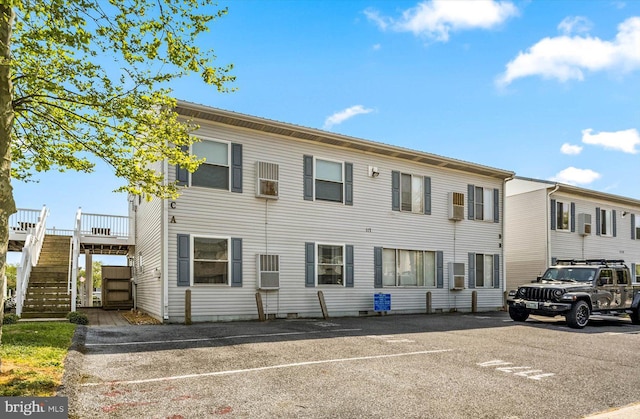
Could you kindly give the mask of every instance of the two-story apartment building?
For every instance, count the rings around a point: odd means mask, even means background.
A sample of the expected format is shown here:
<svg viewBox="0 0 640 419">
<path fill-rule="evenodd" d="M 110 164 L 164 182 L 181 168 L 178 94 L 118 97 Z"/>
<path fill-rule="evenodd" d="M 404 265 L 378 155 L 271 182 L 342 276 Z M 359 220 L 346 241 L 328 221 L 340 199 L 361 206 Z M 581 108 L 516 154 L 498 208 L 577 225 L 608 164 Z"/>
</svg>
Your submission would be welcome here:
<svg viewBox="0 0 640 419">
<path fill-rule="evenodd" d="M 507 289 L 514 289 L 518 286 L 532 281 L 558 259 L 605 259 L 624 260 L 630 268 L 635 281 L 640 283 L 640 201 L 633 199 L 555 182 L 518 177 L 508 182 L 506 188 L 506 201 L 505 224 L 508 231 L 505 242 L 507 281 Z"/>
<path fill-rule="evenodd" d="M 330 316 L 374 314 L 374 294 L 390 294 L 390 313 L 424 313 L 429 292 L 433 311 L 471 310 L 472 292 L 476 292 L 478 310 L 494 310 L 503 306 L 504 276 L 504 193 L 506 180 L 513 176 L 512 172 L 422 152 L 180 101 L 176 111 L 186 120 L 193 120 L 200 128 L 194 133 L 200 140 L 189 151 L 207 160 L 193 173 L 165 164 L 157 168 L 171 181 L 177 179 L 182 186 L 180 198 L 170 201 L 133 199 L 131 210 L 136 221 L 135 279 L 137 308 L 168 322 L 182 322 L 185 316 L 185 290 L 191 290 L 191 316 L 194 321 L 257 319 L 256 292 L 260 292 L 266 313 L 279 318 L 312 317 L 322 316 L 317 291 L 322 291 Z"/>
</svg>

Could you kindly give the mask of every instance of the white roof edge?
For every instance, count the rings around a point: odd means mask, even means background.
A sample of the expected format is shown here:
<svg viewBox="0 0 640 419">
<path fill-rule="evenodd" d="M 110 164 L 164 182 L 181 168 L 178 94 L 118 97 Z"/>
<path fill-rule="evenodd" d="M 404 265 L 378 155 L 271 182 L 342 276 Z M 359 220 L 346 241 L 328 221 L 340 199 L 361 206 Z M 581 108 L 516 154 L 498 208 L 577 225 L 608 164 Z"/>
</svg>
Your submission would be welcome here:
<svg viewBox="0 0 640 419">
<path fill-rule="evenodd" d="M 501 179 L 508 179 L 515 176 L 514 172 L 424 152 L 334 133 L 326 131 L 244 114 L 181 100 L 177 100 L 177 113 L 186 116 L 206 120 L 213 116 L 226 120 L 233 125 L 239 125 L 250 129 L 266 131 L 294 138 L 303 139 L 367 151 L 388 156 L 393 156 L 442 167 L 465 171 Z"/>
</svg>

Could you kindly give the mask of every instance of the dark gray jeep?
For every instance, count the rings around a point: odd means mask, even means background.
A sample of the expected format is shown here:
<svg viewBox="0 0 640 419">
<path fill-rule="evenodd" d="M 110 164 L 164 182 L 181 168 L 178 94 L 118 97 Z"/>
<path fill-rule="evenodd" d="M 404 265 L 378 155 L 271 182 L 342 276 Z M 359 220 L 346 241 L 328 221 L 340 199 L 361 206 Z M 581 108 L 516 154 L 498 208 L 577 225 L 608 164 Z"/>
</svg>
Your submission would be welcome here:
<svg viewBox="0 0 640 419">
<path fill-rule="evenodd" d="M 564 315 L 569 326 L 573 328 L 582 328 L 586 326 L 591 314 L 623 315 L 628 313 L 633 324 L 640 324 L 640 284 L 633 284 L 630 272 L 623 260 L 590 259 L 586 260 L 566 259 L 568 260 L 558 260 L 556 265 L 548 268 L 544 274 L 534 283 L 509 291 L 507 299 L 510 317 L 516 322 L 524 322 L 530 314 L 548 316 Z"/>
</svg>

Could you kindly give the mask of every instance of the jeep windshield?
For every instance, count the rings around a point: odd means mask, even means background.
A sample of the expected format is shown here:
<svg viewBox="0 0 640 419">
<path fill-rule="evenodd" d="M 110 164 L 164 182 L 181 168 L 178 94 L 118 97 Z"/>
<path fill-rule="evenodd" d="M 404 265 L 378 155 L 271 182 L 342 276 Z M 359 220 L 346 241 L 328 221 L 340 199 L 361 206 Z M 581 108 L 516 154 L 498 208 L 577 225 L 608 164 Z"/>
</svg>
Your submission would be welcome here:
<svg viewBox="0 0 640 419">
<path fill-rule="evenodd" d="M 542 280 L 549 281 L 583 282 L 591 282 L 595 277 L 597 269 L 591 268 L 559 267 L 554 267 L 552 268 L 548 268 L 544 275 L 541 278 Z"/>
</svg>

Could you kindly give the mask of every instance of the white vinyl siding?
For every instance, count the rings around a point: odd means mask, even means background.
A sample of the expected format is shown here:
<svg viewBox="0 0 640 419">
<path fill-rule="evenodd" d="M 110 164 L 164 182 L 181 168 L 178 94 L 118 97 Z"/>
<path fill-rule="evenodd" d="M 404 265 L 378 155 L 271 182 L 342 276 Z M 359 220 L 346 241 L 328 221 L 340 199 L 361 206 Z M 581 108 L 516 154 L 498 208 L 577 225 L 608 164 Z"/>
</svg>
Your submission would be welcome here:
<svg viewBox="0 0 640 419">
<path fill-rule="evenodd" d="M 640 259 L 640 248 L 632 238 L 632 215 L 640 212 L 633 202 L 624 203 L 585 196 L 578 192 L 572 193 L 561 188 L 549 195 L 555 187 L 547 182 L 515 178 L 507 183 L 507 196 L 505 230 L 505 241 L 507 289 L 512 289 L 535 280 L 537 276 L 542 275 L 553 259 L 624 259 L 628 266 Z M 558 218 L 558 212 L 553 213 L 551 204 L 561 202 L 569 209 L 569 230 L 554 229 Z M 584 235 L 579 233 L 579 218 L 581 214 L 591 217 L 591 233 Z M 600 231 L 603 225 L 608 234 L 603 236 Z M 602 216 L 602 210 L 607 211 L 609 215 Z"/>
<path fill-rule="evenodd" d="M 208 121 L 196 120 L 200 126 L 197 135 L 209 138 L 224 138 L 230 142 L 242 144 L 244 165 L 243 182 L 246 190 L 255 187 L 255 161 L 269 161 L 279 165 L 279 200 L 274 202 L 258 198 L 253 194 L 231 194 L 213 188 L 185 188 L 166 218 L 170 220 L 175 216 L 175 223 L 169 222 L 168 252 L 169 321 L 183 321 L 186 287 L 177 287 L 176 234 L 218 237 L 241 237 L 243 241 L 243 287 L 222 287 L 202 286 L 192 287 L 192 317 L 195 321 L 257 318 L 255 294 L 257 287 L 256 254 L 271 253 L 280 255 L 280 290 L 263 293 L 263 300 L 269 299 L 269 312 L 278 316 L 318 317 L 322 315 L 318 302 L 317 289 L 305 287 L 305 242 L 320 244 L 344 243 L 354 246 L 354 287 L 321 286 L 332 316 L 355 315 L 373 310 L 373 294 L 381 289 L 374 288 L 374 247 L 401 249 L 438 249 L 444 252 L 444 289 L 433 289 L 432 304 L 434 309 L 451 309 L 470 310 L 471 290 L 460 291 L 456 300 L 448 297 L 447 262 L 454 260 L 454 251 L 464 254 L 482 249 L 494 253 L 502 253 L 497 237 L 502 233 L 502 223 L 466 223 L 465 228 L 458 227 L 454 234 L 455 223 L 447 221 L 447 193 L 453 190 L 465 190 L 468 183 L 482 184 L 488 188 L 502 188 L 502 180 L 380 155 L 372 156 L 354 150 L 294 140 L 261 132 L 215 125 Z M 353 206 L 339 205 L 329 201 L 315 200 L 312 204 L 304 200 L 303 159 L 305 155 L 331 162 L 353 162 Z M 406 217 L 390 210 L 392 197 L 389 188 L 392 171 L 421 174 L 420 178 L 431 177 L 432 213 L 439 217 Z M 425 293 L 416 291 L 416 286 L 385 288 L 392 295 L 393 313 L 424 313 Z M 501 289 L 478 289 L 478 308 L 493 310 L 503 305 Z M 374 178 L 367 175 L 367 168 L 374 161 L 381 175 Z"/>
</svg>

